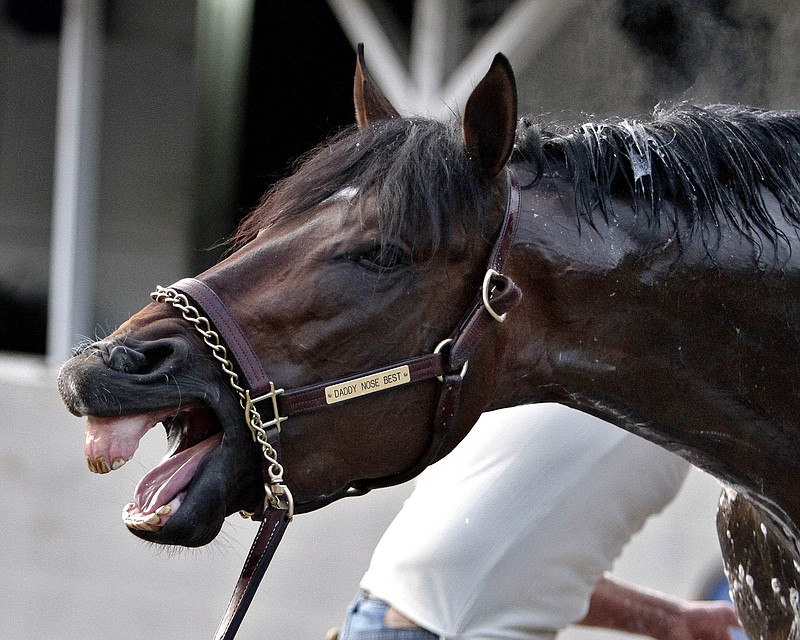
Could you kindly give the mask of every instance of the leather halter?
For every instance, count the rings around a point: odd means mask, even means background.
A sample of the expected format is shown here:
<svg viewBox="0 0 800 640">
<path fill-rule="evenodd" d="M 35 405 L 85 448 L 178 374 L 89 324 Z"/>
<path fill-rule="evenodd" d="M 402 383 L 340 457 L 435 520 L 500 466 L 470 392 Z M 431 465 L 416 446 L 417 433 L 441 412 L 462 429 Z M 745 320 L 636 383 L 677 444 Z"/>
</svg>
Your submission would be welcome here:
<svg viewBox="0 0 800 640">
<path fill-rule="evenodd" d="M 508 167 L 507 172 L 507 199 L 504 218 L 488 262 L 481 290 L 460 323 L 449 337 L 441 342 L 431 354 L 414 357 L 366 372 L 339 379 L 287 390 L 277 389 L 264 371 L 254 350 L 223 302 L 207 284 L 192 278 L 183 279 L 167 288 L 159 288 L 153 295 L 153 300 L 171 303 L 184 311 L 184 318 L 192 321 L 205 338 L 206 332 L 198 327 L 198 319 L 209 328 L 211 324 L 231 354 L 231 360 L 216 353 L 225 349 L 206 340 L 227 373 L 232 374 L 224 365 L 235 363 L 243 379 L 244 389 L 237 386 L 238 375 L 234 372 L 230 381 L 243 399 L 246 422 L 265 451 L 264 478 L 267 497 L 262 511 L 251 516 L 263 520 L 214 640 L 232 640 L 239 626 L 293 513 L 311 511 L 347 495 L 360 495 L 372 489 L 401 483 L 417 475 L 435 460 L 448 433 L 457 421 L 461 386 L 469 359 L 490 326 L 505 319 L 505 314 L 520 302 L 522 292 L 513 281 L 502 273 L 514 239 L 520 201 L 519 187 L 515 172 Z M 372 380 L 405 376 L 400 385 L 438 378 L 441 384 L 430 441 L 426 452 L 408 470 L 379 478 L 357 480 L 335 493 L 321 496 L 295 506 L 290 493 L 283 483 L 280 462 L 280 427 L 290 416 L 320 409 L 340 400 L 332 398 L 337 392 L 362 383 L 369 389 Z M 175 301 L 189 298 L 206 314 L 201 316 L 193 306 L 194 318 L 187 316 L 185 305 Z M 264 405 L 273 418 L 262 425 L 257 407 Z M 393 388 L 392 383 L 379 392 Z M 258 418 L 254 429 L 253 414 Z"/>
</svg>

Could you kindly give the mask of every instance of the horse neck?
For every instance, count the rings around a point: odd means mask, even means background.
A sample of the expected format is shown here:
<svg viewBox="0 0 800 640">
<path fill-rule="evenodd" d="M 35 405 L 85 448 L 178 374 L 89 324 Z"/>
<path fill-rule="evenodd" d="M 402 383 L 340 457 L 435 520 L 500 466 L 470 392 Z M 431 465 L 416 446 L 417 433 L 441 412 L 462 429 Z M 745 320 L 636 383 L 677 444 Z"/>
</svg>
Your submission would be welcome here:
<svg viewBox="0 0 800 640">
<path fill-rule="evenodd" d="M 607 226 L 603 231 L 610 233 L 613 251 L 607 251 L 605 241 L 601 242 L 602 232 L 580 227 L 576 222 L 571 190 L 565 182 L 551 179 L 540 182 L 535 189 L 523 191 L 520 216 L 507 271 L 523 290 L 522 302 L 509 318 L 505 326 L 508 338 L 497 393 L 493 400 L 492 408 L 530 402 L 555 401 L 587 410 L 587 401 L 577 399 L 583 380 L 594 381 L 617 369 L 610 352 L 619 351 L 618 337 L 608 324 L 610 315 L 616 316 L 618 308 L 625 303 L 615 278 L 609 278 L 628 243 L 618 230 Z M 600 399 L 592 392 L 592 403 L 599 405 Z"/>
<path fill-rule="evenodd" d="M 594 227 L 576 223 L 572 192 L 564 181 L 547 180 L 524 192 L 518 230 L 507 271 L 523 290 L 523 301 L 503 326 L 505 341 L 490 409 L 532 402 L 555 401 L 592 414 L 673 450 L 694 464 L 741 488 L 762 482 L 768 499 L 800 521 L 800 500 L 788 487 L 783 474 L 800 472 L 794 439 L 800 403 L 795 387 L 800 376 L 798 350 L 785 347 L 800 344 L 800 280 L 796 266 L 767 273 L 699 259 L 700 251 L 663 242 L 658 252 L 633 231 L 633 210 L 620 203 L 608 225 L 597 214 Z M 752 252 L 752 246 L 726 242 L 726 249 Z M 780 460 L 781 477 L 776 474 L 775 460 Z"/>
</svg>

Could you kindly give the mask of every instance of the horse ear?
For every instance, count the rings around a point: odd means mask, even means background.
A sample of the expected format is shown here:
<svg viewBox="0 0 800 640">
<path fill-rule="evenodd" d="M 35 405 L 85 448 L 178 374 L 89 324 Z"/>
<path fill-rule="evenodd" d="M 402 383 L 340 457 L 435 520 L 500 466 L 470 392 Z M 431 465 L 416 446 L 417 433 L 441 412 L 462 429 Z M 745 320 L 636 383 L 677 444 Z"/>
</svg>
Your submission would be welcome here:
<svg viewBox="0 0 800 640">
<path fill-rule="evenodd" d="M 508 59 L 499 52 L 495 57 L 489 70 L 472 92 L 466 104 L 462 121 L 462 131 L 467 150 L 470 156 L 477 160 L 484 175 L 490 179 L 495 177 L 505 166 L 512 152 L 515 138 L 517 115 L 517 94 L 514 74 Z"/>
<path fill-rule="evenodd" d="M 354 83 L 354 101 L 356 121 L 359 128 L 363 129 L 379 121 L 399 117 L 399 114 L 384 95 L 380 91 L 368 72 L 364 60 L 364 43 L 359 43 L 357 47 L 357 59 Z"/>
</svg>

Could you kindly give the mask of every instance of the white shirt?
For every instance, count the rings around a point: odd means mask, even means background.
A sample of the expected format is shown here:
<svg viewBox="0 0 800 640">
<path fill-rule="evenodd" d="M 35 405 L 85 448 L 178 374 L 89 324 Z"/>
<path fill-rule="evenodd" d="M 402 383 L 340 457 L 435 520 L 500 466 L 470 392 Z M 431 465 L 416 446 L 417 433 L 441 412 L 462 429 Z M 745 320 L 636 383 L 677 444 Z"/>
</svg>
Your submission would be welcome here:
<svg viewBox="0 0 800 640">
<path fill-rule="evenodd" d="M 690 467 L 685 461 L 655 445 L 588 415 L 554 404 L 538 404 L 486 413 L 453 453 L 421 474 L 416 488 L 378 544 L 361 585 L 374 596 L 388 602 L 412 621 L 444 638 L 470 640 L 551 638 L 558 630 L 585 617 L 595 584 L 650 515 L 659 512 L 677 493 Z"/>
</svg>

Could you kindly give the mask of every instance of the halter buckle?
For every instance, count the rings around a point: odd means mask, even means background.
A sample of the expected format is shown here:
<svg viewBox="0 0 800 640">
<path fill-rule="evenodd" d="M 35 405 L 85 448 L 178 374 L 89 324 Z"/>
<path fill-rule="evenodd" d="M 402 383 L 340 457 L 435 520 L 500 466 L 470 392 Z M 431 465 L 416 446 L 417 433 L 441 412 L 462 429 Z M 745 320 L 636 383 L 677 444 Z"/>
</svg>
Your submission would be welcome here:
<svg viewBox="0 0 800 640">
<path fill-rule="evenodd" d="M 245 404 L 244 411 L 247 423 L 252 433 L 254 441 L 259 442 L 259 431 L 263 431 L 264 428 L 275 427 L 280 434 L 281 429 L 281 425 L 288 417 L 280 415 L 279 409 L 277 403 L 277 396 L 285 391 L 281 388 L 277 389 L 270 380 L 270 391 L 256 398 L 252 398 L 249 389 L 245 390 L 244 395 Z M 268 398 L 271 399 L 274 418 L 266 422 L 262 422 L 255 405 Z"/>
<path fill-rule="evenodd" d="M 454 341 L 452 338 L 447 338 L 438 343 L 433 352 L 435 354 L 440 353 L 443 348 Z M 463 378 L 467 372 L 469 361 L 466 361 L 463 366 L 459 374 L 459 377 Z M 436 376 L 440 382 L 444 382 L 443 376 Z"/>
</svg>

